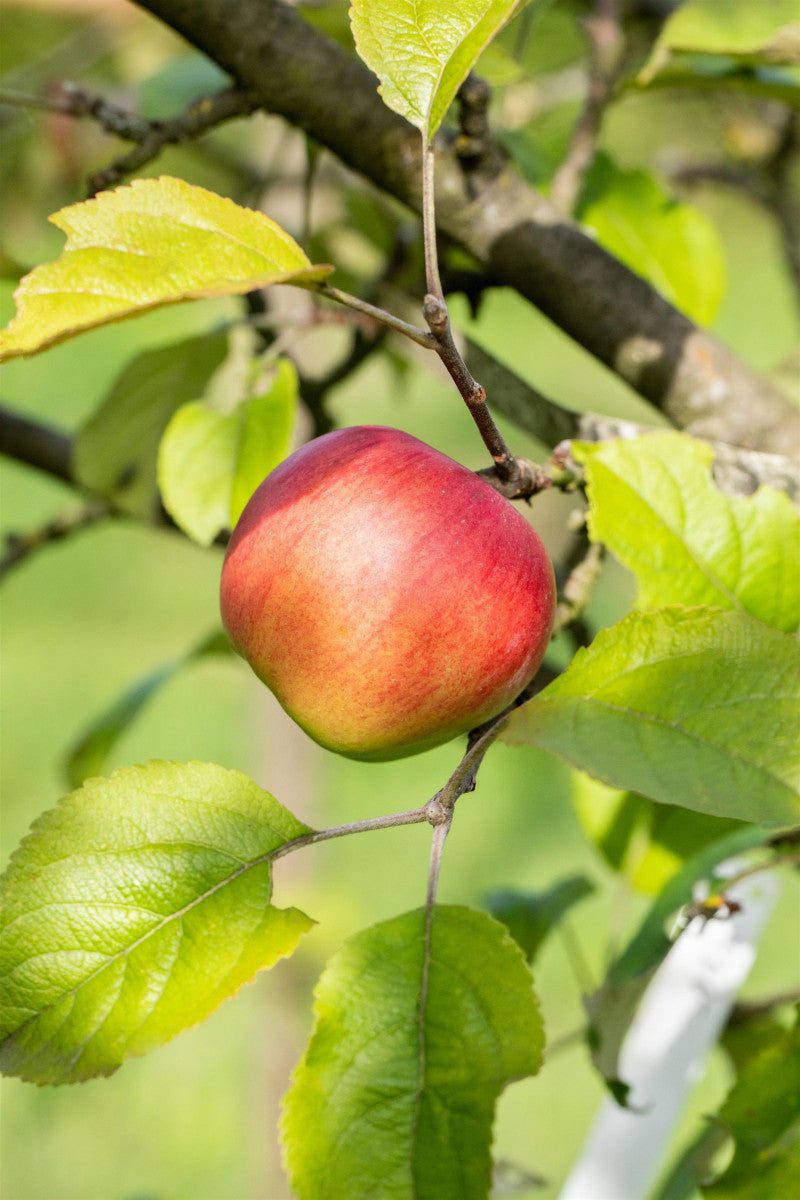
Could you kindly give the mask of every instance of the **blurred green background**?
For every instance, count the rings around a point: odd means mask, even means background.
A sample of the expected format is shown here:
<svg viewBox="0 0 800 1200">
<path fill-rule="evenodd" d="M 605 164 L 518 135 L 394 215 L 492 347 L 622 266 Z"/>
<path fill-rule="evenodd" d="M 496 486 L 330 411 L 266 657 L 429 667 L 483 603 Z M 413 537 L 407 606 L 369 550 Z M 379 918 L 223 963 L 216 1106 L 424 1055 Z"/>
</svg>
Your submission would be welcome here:
<svg viewBox="0 0 800 1200">
<path fill-rule="evenodd" d="M 203 1025 L 145 1059 L 128 1062 L 114 1077 L 72 1088 L 40 1089 L 11 1079 L 2 1083 L 2 1194 L 5 1200 L 285 1200 L 276 1131 L 279 1101 L 311 1026 L 311 988 L 326 959 L 352 931 L 423 903 L 429 838 L 419 826 L 328 843 L 280 861 L 276 878 L 277 902 L 302 907 L 320 922 L 292 960 L 263 975 Z M 134 679 L 189 648 L 216 626 L 219 551 L 201 552 L 178 535 L 109 520 L 35 556 L 8 577 L 2 597 L 2 862 L 37 815 L 64 794 L 64 755 L 90 722 Z M 499 1104 L 495 1152 L 545 1180 L 522 1195 L 555 1198 L 601 1100 L 602 1088 L 575 1033 L 583 1023 L 580 994 L 600 982 L 605 964 L 647 904 L 618 882 L 580 830 L 569 800 L 573 783 L 566 766 L 533 751 L 497 746 L 481 771 L 477 792 L 461 800 L 441 879 L 440 900 L 479 906 L 493 887 L 541 888 L 577 871 L 588 874 L 598 888 L 548 941 L 535 968 L 551 1049 L 541 1077 L 511 1086 Z M 116 747 L 111 767 L 155 758 L 212 760 L 244 770 L 312 825 L 326 825 L 422 804 L 459 760 L 457 744 L 394 765 L 355 765 L 320 750 L 294 728 L 240 661 L 208 659 L 173 679 Z M 215 82 L 215 73 L 156 23 L 123 2 L 103 5 L 5 4 L 3 86 L 38 93 L 51 78 L 75 77 L 151 114 L 166 115 Z M 121 146 L 91 126 L 44 114 L 3 108 L 2 235 L 4 252 L 26 266 L 57 253 L 62 239 L 46 222 L 47 214 L 82 197 L 86 170 L 107 164 Z M 90 334 L 1 371 L 2 401 L 68 430 L 89 416 L 132 353 L 215 327 L 240 312 L 237 300 L 181 306 Z M 798 339 L 798 322 L 775 231 L 759 206 L 744 197 L 705 187 L 691 197 L 715 222 L 723 241 L 729 283 L 715 329 L 748 359 L 766 369 L 788 355 Z M 576 406 L 647 419 L 646 406 L 516 296 L 490 292 L 475 323 L 460 300 L 452 308 L 458 322 L 544 390 Z M 442 378 L 419 364 L 401 378 L 386 360 L 375 360 L 335 393 L 334 411 L 340 423 L 385 422 L 412 431 L 470 465 L 482 465 L 482 449 L 465 410 Z M 708 96 L 665 93 L 632 95 L 612 112 L 603 143 L 624 165 L 659 166 L 674 144 L 702 155 L 752 118 L 742 98 L 722 107 Z M 240 197 L 238 165 L 254 161 L 264 182 L 286 158 L 303 157 L 300 139 L 274 121 L 261 118 L 216 132 L 207 149 L 172 150 L 154 167 Z M 31 530 L 79 501 L 69 489 L 15 463 L 2 462 L 3 530 Z M 754 997 L 797 984 L 786 948 L 792 938 L 800 892 L 789 878 L 745 993 Z M 683 1122 L 682 1136 L 696 1130 L 699 1113 L 713 1111 L 730 1078 L 722 1052 L 716 1054 Z M 592 603 L 592 621 L 604 625 L 623 613 L 633 594 L 629 579 L 611 566 Z M 564 520 L 576 501 L 548 495 L 536 500 L 533 517 L 553 552 L 564 546 Z M 543 32 L 570 66 L 582 49 L 568 4 Z M 310 367 L 340 350 L 342 331 L 323 328 L 299 347 Z M 274 187 L 272 213 L 297 232 L 296 195 Z M 13 282 L 0 281 L 0 317 L 11 318 Z M 345 229 L 342 244 L 356 262 L 370 250 Z M 531 451 L 530 442 L 507 429 L 516 450 Z"/>
</svg>

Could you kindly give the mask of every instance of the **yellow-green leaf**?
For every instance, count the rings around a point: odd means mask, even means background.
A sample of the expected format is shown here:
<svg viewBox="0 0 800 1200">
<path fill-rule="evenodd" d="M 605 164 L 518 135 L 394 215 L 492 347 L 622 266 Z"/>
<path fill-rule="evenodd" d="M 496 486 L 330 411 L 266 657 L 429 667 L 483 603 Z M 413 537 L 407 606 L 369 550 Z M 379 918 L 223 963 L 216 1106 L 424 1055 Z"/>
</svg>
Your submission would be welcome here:
<svg viewBox="0 0 800 1200">
<path fill-rule="evenodd" d="M 457 5 L 448 0 L 354 0 L 350 15 L 357 53 L 381 81 L 380 92 L 386 105 L 421 130 L 426 139 L 433 137 L 457 91 L 485 47 L 513 14 L 519 0 L 462 0 Z"/>
<path fill-rule="evenodd" d="M 296 409 L 297 377 L 292 362 L 280 359 L 268 386 L 247 397 L 231 412 L 220 412 L 199 401 L 184 404 L 173 417 L 163 436 L 158 457 L 158 481 L 165 507 L 176 522 L 189 536 L 202 545 L 209 545 L 222 529 L 233 527 L 252 493 L 265 477 L 288 454 Z"/>
<path fill-rule="evenodd" d="M 275 283 L 306 285 L 323 279 L 333 268 L 312 265 L 302 249 L 281 227 L 262 213 L 241 207 L 230 200 L 178 179 L 165 176 L 143 180 L 60 210 L 49 219 L 67 235 L 67 244 L 59 260 L 36 268 L 22 280 L 15 294 L 18 314 L 0 335 L 0 360 L 38 351 L 85 330 L 179 301 L 246 292 Z"/>
<path fill-rule="evenodd" d="M 676 804 L 702 813 L 739 820 L 796 823 L 800 817 L 800 756 L 797 736 L 800 690 L 800 648 L 794 637 L 767 627 L 747 614 L 708 607 L 682 608 L 676 607 L 633 613 L 617 624 L 600 632 L 589 647 L 578 652 L 567 670 L 537 696 L 513 713 L 502 736 L 508 742 L 534 745 L 558 755 L 610 786 L 637 792 L 661 803 Z"/>
<path fill-rule="evenodd" d="M 127 1057 L 145 1054 L 205 1018 L 258 972 L 290 954 L 313 921 L 299 910 L 272 904 L 272 862 L 284 845 L 310 830 L 245 775 L 212 764 L 152 762 L 147 765 L 120 769 L 106 779 L 93 778 L 40 818 L 13 856 L 0 884 L 0 1067 L 2 1072 L 40 1083 L 71 1083 L 114 1072 Z"/>
<path fill-rule="evenodd" d="M 676 201 L 646 170 L 621 170 L 608 155 L 600 154 L 588 176 L 578 213 L 581 222 L 592 231 L 603 246 L 658 289 L 668 300 L 700 324 L 708 324 L 714 319 L 725 291 L 726 269 L 721 240 L 712 222 L 702 211 L 687 203 Z"/>
<path fill-rule="evenodd" d="M 715 485 L 710 474 L 714 451 L 708 444 L 674 432 L 661 432 L 634 439 L 575 445 L 574 454 L 585 465 L 590 505 L 589 525 L 592 538 L 603 542 L 635 574 L 639 589 L 638 604 L 645 608 L 676 604 L 707 604 L 746 612 L 779 629 L 792 633 L 800 623 L 800 518 L 786 495 L 764 485 L 750 498 L 726 496 Z"/>
<path fill-rule="evenodd" d="M 759 59 L 771 63 L 800 63 L 800 11 L 795 0 L 688 0 L 675 10 L 664 25 L 651 56 L 641 75 L 646 82 L 672 53 L 689 52 Z"/>
</svg>

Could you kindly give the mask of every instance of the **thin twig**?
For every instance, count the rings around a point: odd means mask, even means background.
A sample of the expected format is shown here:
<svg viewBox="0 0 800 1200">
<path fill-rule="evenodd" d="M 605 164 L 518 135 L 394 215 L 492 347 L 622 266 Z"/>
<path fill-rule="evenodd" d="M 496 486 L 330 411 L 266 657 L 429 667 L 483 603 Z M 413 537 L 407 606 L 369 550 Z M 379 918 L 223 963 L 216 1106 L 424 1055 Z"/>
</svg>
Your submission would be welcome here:
<svg viewBox="0 0 800 1200">
<path fill-rule="evenodd" d="M 724 877 L 724 886 L 721 890 L 725 893 L 739 883 L 765 871 L 771 870 L 777 867 L 789 865 L 800 867 L 800 854 L 782 854 L 750 865 L 733 875 Z"/>
<path fill-rule="evenodd" d="M 45 525 L 25 533 L 10 532 L 5 536 L 5 550 L 0 559 L 0 579 L 4 579 L 12 569 L 23 564 L 34 552 L 46 546 L 65 539 L 73 534 L 104 520 L 112 515 L 108 505 L 102 501 L 93 500 L 80 508 L 65 512 L 49 521 Z"/>
<path fill-rule="evenodd" d="M 276 860 L 298 849 L 325 841 L 358 833 L 413 824 L 422 824 L 427 818 L 427 805 L 420 808 L 374 818 L 342 824 L 321 830 L 317 830 L 284 843 L 276 849 L 269 852 L 249 865 L 258 865 L 259 862 Z"/>
<path fill-rule="evenodd" d="M 403 334 L 425 348 L 434 350 L 436 343 L 432 334 L 408 323 L 386 311 L 327 283 L 319 283 L 312 286 L 317 294 L 342 304 L 373 319 L 380 324 Z"/>
<path fill-rule="evenodd" d="M 64 81 L 54 96 L 38 96 L 0 89 L 0 103 L 54 111 L 77 118 L 91 118 L 106 132 L 136 144 L 135 149 L 117 159 L 110 166 L 90 176 L 90 196 L 114 185 L 155 158 L 166 145 L 191 141 L 229 119 L 250 114 L 257 106 L 255 99 L 247 92 L 237 88 L 230 88 L 201 97 L 194 101 L 177 117 L 164 121 L 151 121 L 116 105 L 101 95 L 89 91 L 69 81 Z"/>
<path fill-rule="evenodd" d="M 553 635 L 561 632 L 569 625 L 577 621 L 582 615 L 588 603 L 600 573 L 606 548 L 600 543 L 592 543 L 584 556 L 571 571 L 565 583 L 556 608 L 553 629 Z"/>
<path fill-rule="evenodd" d="M 434 149 L 423 136 L 422 167 L 422 214 L 425 270 L 427 291 L 443 304 L 444 298 L 439 271 L 436 238 L 435 209 L 435 164 Z"/>
<path fill-rule="evenodd" d="M 436 350 L 467 405 L 494 463 L 498 478 L 503 482 L 516 482 L 520 476 L 520 465 L 509 449 L 487 406 L 485 390 L 471 375 L 453 339 L 447 306 L 443 299 L 429 293 L 424 298 L 423 313 L 435 342 Z"/>
<path fill-rule="evenodd" d="M 422 163 L 422 209 L 424 252 L 427 293 L 423 305 L 423 314 L 435 343 L 436 350 L 467 405 L 494 463 L 498 478 L 503 482 L 516 482 L 520 475 L 520 469 L 516 459 L 511 453 L 487 406 L 485 390 L 473 378 L 453 340 L 448 310 L 444 297 L 439 271 L 436 238 L 435 203 L 435 163 L 434 150 L 423 134 Z"/>
<path fill-rule="evenodd" d="M 194 101 L 177 117 L 167 121 L 147 122 L 147 132 L 141 137 L 130 138 L 138 143 L 133 150 L 117 159 L 106 168 L 89 176 L 89 192 L 93 195 L 119 182 L 157 157 L 165 146 L 190 141 L 231 119 L 249 114 L 258 106 L 252 94 L 236 88 L 231 88 L 204 96 Z M 130 128 L 136 128 L 135 122 Z"/>
<path fill-rule="evenodd" d="M 1 88 L 0 93 L 0 105 L 16 107 L 29 108 L 75 116 L 84 114 L 75 112 L 68 95 L 46 96 L 25 93 L 10 89 Z"/>
<path fill-rule="evenodd" d="M 589 87 L 584 107 L 573 130 L 566 154 L 553 179 L 551 189 L 551 199 L 565 214 L 573 211 L 581 192 L 586 174 L 593 161 L 605 111 L 612 99 L 622 66 L 625 42 L 620 20 L 619 0 L 595 0 L 593 12 L 582 22 L 589 44 Z"/>
</svg>

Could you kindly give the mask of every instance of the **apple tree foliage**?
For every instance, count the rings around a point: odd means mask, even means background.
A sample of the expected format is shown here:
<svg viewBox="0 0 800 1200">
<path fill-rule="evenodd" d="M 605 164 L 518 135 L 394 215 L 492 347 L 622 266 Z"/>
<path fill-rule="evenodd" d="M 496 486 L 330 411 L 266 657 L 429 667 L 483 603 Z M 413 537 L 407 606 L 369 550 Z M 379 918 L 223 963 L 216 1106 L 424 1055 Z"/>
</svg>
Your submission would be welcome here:
<svg viewBox="0 0 800 1200">
<path fill-rule="evenodd" d="M 640 988 L 671 948 L 665 922 L 692 901 L 698 883 L 720 891 L 717 865 L 735 855 L 747 871 L 795 861 L 800 815 L 799 707 L 800 517 L 787 494 L 765 485 L 749 496 L 725 494 L 715 483 L 711 444 L 663 429 L 624 439 L 570 441 L 571 482 L 586 491 L 588 538 L 630 570 L 637 586 L 633 610 L 602 630 L 497 730 L 504 741 L 552 752 L 597 782 L 578 806 L 587 833 L 614 868 L 632 879 L 647 855 L 666 853 L 645 921 L 609 967 L 608 986 Z M 39 1084 L 65 1084 L 108 1074 L 203 1019 L 259 971 L 290 955 L 315 919 L 291 906 L 291 886 L 275 902 L 271 870 L 276 860 L 323 837 L 243 774 L 208 763 L 155 762 L 102 774 L 115 742 L 160 687 L 190 660 L 231 651 L 222 631 L 214 630 L 187 656 L 136 682 L 67 754 L 71 792 L 34 824 L 2 877 L 0 936 L 0 1062 L 4 1071 Z M 500 892 L 487 899 L 489 913 L 433 904 L 362 930 L 333 955 L 316 987 L 314 1032 L 286 1096 L 281 1129 L 288 1173 L 299 1200 L 489 1196 L 494 1105 L 508 1083 L 540 1071 L 545 1037 L 531 965 L 546 933 L 590 888 L 573 876 L 542 896 Z M 279 347 L 251 356 L 234 396 L 222 404 L 211 383 L 229 354 L 227 333 L 215 331 L 134 358 L 74 439 L 74 484 L 130 518 L 170 521 L 202 547 L 225 538 L 257 484 L 289 452 L 299 400 L 296 368 Z M 287 285 L 325 293 L 335 265 L 311 257 L 274 219 L 167 174 L 134 181 L 64 208 L 51 219 L 68 239 L 58 260 L 34 268 L 18 285 L 16 316 L 0 337 L 0 357 L 31 355 L 87 330 L 164 305 Z M 459 89 L 478 60 L 518 70 L 499 34 L 517 11 L 513 0 L 356 0 L 350 14 L 356 50 L 377 77 L 383 101 L 417 128 L 429 155 Z M 697 322 L 710 321 L 725 290 L 721 254 L 713 224 L 653 176 L 597 153 L 586 172 L 575 216 L 601 243 Z M 794 5 L 686 0 L 668 19 L 626 87 L 728 86 L 798 104 L 798 24 Z M 717 1149 L 721 1130 L 736 1144 L 730 1165 L 703 1195 L 745 1199 L 769 1176 L 778 1194 L 788 1194 L 800 1143 L 800 1091 L 796 1032 L 777 1020 L 753 1046 L 729 1033 L 739 1077 L 699 1151 Z M 542 163 L 520 133 L 507 144 L 531 178 L 542 174 Z M 602 995 L 594 1008 L 594 1035 L 603 1029 Z M 688 1159 L 674 1177 L 695 1180 Z"/>
</svg>

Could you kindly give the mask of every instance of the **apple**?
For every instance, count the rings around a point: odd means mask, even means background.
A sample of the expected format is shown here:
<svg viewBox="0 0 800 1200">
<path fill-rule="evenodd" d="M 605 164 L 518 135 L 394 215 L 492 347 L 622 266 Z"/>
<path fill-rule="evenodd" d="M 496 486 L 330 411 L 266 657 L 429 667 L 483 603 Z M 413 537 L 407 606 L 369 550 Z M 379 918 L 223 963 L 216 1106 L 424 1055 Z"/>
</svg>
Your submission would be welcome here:
<svg viewBox="0 0 800 1200">
<path fill-rule="evenodd" d="M 554 614 L 555 590 L 552 567 L 539 536 L 515 508 L 479 476 L 411 435 L 388 427 L 362 426 L 333 431 L 301 447 L 268 475 L 250 499 L 233 532 L 224 561 L 221 583 L 221 616 L 232 642 L 290 715 L 319 744 L 352 758 L 379 761 L 418 753 L 464 733 L 503 710 L 534 676 L 547 646 Z"/>
</svg>

